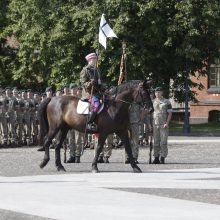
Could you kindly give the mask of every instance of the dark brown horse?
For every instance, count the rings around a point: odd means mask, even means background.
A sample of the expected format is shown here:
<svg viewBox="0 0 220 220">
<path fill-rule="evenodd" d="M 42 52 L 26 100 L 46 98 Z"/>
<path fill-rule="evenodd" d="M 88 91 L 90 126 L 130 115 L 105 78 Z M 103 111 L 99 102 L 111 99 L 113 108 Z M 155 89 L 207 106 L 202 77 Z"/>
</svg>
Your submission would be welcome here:
<svg viewBox="0 0 220 220">
<path fill-rule="evenodd" d="M 120 137 L 123 142 L 130 161 L 131 166 L 134 172 L 141 172 L 140 168 L 138 167 L 133 158 L 128 136 L 129 118 L 129 105 L 134 102 L 143 106 L 150 112 L 154 110 L 148 89 L 148 81 L 133 80 L 135 81 L 129 81 L 116 87 L 109 92 L 110 97 L 101 113 L 98 116 L 95 121 L 97 123 L 99 136 L 98 145 L 95 149 L 95 156 L 92 163 L 92 172 L 98 172 L 97 162 L 99 154 L 101 153 L 103 146 L 108 135 L 112 133 L 116 133 Z M 81 132 L 85 132 L 85 129 L 87 120 L 87 116 L 78 114 L 76 111 L 79 99 L 71 96 L 64 96 L 60 97 L 47 98 L 40 106 L 39 113 L 40 118 L 41 136 L 45 136 L 44 140 L 45 153 L 44 158 L 40 166 L 42 168 L 47 164 L 50 158 L 49 153 L 49 147 L 56 134 L 60 131 L 60 139 L 58 144 L 55 149 L 55 164 L 58 170 L 65 170 L 61 163 L 60 152 L 63 142 L 66 137 L 68 130 L 72 128 Z"/>
</svg>

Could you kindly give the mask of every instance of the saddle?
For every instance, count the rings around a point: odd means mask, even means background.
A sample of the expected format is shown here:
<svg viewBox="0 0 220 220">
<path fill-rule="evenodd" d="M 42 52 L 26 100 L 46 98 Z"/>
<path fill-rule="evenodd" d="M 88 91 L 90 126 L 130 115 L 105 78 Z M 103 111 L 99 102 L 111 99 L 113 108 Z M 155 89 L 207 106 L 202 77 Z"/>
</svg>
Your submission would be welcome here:
<svg viewBox="0 0 220 220">
<path fill-rule="evenodd" d="M 77 109 L 77 113 L 79 114 L 88 115 L 90 111 L 90 102 L 86 99 L 80 99 L 78 102 Z M 99 111 L 98 110 L 97 114 L 100 114 L 104 108 L 105 105 L 103 101 L 100 106 Z"/>
</svg>

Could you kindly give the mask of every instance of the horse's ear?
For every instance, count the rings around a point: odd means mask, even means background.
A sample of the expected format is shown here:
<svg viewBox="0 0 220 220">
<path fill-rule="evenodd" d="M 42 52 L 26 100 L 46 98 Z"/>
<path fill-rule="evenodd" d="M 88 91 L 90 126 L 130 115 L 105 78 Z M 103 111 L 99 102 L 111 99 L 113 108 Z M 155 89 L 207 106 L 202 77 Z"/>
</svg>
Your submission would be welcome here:
<svg viewBox="0 0 220 220">
<path fill-rule="evenodd" d="M 153 85 L 153 80 L 151 79 L 149 80 L 145 79 L 143 84 L 145 84 L 143 85 L 147 87 L 147 88 L 151 87 L 152 83 Z"/>
</svg>

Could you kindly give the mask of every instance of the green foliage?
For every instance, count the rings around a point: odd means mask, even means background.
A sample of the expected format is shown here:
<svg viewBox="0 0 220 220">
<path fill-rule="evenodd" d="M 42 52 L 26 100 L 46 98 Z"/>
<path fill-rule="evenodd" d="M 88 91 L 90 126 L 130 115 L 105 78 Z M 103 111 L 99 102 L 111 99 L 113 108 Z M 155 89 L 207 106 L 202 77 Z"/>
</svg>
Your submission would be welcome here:
<svg viewBox="0 0 220 220">
<path fill-rule="evenodd" d="M 40 89 L 49 84 L 58 87 L 73 81 L 79 82 L 79 72 L 86 63 L 84 58 L 87 53 L 95 51 L 98 46 L 98 36 L 101 14 L 105 13 L 106 19 L 119 38 L 107 39 L 107 51 L 100 44 L 100 66 L 105 80 L 113 84 L 118 83 L 120 59 L 122 51 L 121 46 L 123 40 L 127 43 L 128 67 L 129 79 L 142 79 L 149 76 L 154 79 L 156 85 L 162 82 L 168 91 L 170 79 L 174 81 L 172 89 L 175 93 L 178 100 L 182 100 L 183 84 L 186 70 L 192 74 L 199 69 L 200 74 L 207 74 L 203 71 L 215 56 L 219 56 L 220 40 L 219 41 L 220 5 L 219 0 L 184 0 L 180 1 L 172 0 L 135 0 L 88 0 L 84 1 L 62 0 L 1 0 L 0 23 L 3 18 L 5 24 L 0 27 L 0 39 L 15 35 L 19 45 L 16 56 L 10 56 L 1 60 L 1 65 L 9 80 L 13 79 L 14 84 L 25 87 L 30 86 Z M 199 86 L 193 84 L 189 81 L 190 86 Z M 5 78 L 1 74 L 0 79 Z"/>
</svg>

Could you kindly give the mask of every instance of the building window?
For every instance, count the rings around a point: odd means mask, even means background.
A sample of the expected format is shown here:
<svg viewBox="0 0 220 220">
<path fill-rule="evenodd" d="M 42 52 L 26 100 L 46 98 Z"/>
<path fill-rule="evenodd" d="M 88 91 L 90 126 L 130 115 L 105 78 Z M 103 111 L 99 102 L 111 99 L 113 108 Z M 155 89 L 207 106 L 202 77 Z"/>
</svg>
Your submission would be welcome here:
<svg viewBox="0 0 220 220">
<path fill-rule="evenodd" d="M 213 110 L 209 112 L 209 117 L 208 121 L 211 122 L 220 122 L 220 111 L 216 110 Z"/>
<path fill-rule="evenodd" d="M 219 87 L 220 89 L 220 59 L 215 59 L 215 64 L 213 64 L 210 66 L 210 70 L 209 85 L 210 88 Z"/>
<path fill-rule="evenodd" d="M 211 94 L 220 94 L 220 58 L 214 60 L 214 64 L 211 64 L 210 67 L 209 76 L 209 80 L 208 84 L 209 84 L 207 92 Z"/>
</svg>

